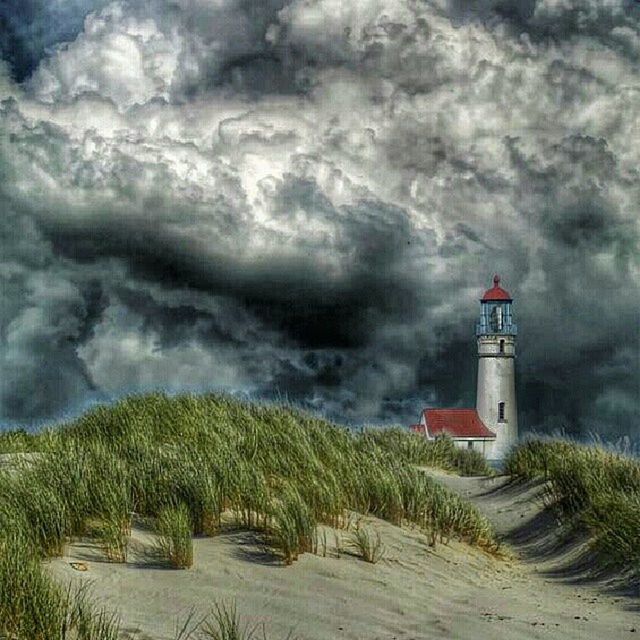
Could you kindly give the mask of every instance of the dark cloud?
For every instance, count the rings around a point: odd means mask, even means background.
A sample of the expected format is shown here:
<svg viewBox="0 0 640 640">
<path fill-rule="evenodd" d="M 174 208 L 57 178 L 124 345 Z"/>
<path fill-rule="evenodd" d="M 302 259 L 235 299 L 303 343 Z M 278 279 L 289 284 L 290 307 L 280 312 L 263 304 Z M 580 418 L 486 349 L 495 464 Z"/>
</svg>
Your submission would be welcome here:
<svg viewBox="0 0 640 640">
<path fill-rule="evenodd" d="M 535 39 L 552 38 L 558 42 L 577 36 L 586 36 L 599 38 L 611 44 L 615 44 L 615 30 L 627 28 L 637 32 L 640 15 L 640 8 L 636 0 L 615 0 L 608 2 L 594 2 L 590 0 L 569 0 L 565 2 L 557 2 L 553 0 L 483 0 L 473 3 L 468 3 L 463 0 L 449 0 L 447 9 L 454 20 L 480 20 L 490 24 L 503 20 L 514 29 Z"/>
<path fill-rule="evenodd" d="M 152 389 L 219 389 L 293 401 L 347 422 L 410 422 L 424 405 L 467 406 L 474 403 L 476 359 L 473 331 L 479 297 L 497 270 L 514 297 L 518 325 L 518 394 L 523 428 L 634 435 L 640 406 L 640 244 L 637 216 L 640 188 L 638 73 L 640 17 L 636 4 L 620 1 L 489 0 L 485 2 L 369 0 L 349 5 L 332 0 L 89 2 L 3 4 L 0 50 L 11 71 L 0 68 L 0 290 L 1 352 L 0 414 L 4 420 L 30 422 L 71 412 L 93 399 Z"/>
<path fill-rule="evenodd" d="M 0 398 L 5 416 L 29 421 L 64 413 L 69 409 L 69 401 L 74 402 L 95 389 L 89 371 L 76 352 L 77 345 L 89 339 L 107 303 L 103 296 L 100 281 L 79 279 L 68 269 L 54 259 L 48 245 L 29 220 L 6 209 L 0 226 L 3 248 L 2 273 L 2 336 L 3 340 L 2 365 L 5 372 L 0 389 Z"/>
<path fill-rule="evenodd" d="M 65 0 L 61 2 L 45 0 L 5 0 L 0 7 L 0 51 L 3 59 L 10 63 L 17 79 L 22 80 L 32 72 L 49 49 L 62 42 L 73 40 L 81 30 L 85 16 L 90 12 L 105 6 L 109 0 Z"/>
</svg>

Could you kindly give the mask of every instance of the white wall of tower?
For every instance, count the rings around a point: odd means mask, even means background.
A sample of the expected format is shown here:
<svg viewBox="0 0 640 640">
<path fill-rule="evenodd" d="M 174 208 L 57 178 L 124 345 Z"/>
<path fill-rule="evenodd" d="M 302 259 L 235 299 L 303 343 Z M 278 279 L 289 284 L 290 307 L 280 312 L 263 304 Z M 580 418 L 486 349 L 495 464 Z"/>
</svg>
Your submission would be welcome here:
<svg viewBox="0 0 640 640">
<path fill-rule="evenodd" d="M 483 423 L 496 434 L 496 439 L 490 452 L 487 457 L 491 459 L 501 459 L 518 440 L 517 408 L 515 386 L 515 337 L 511 335 L 480 335 L 478 339 L 478 368 L 476 409 Z M 499 419 L 499 404 L 504 401 L 504 420 Z"/>
</svg>

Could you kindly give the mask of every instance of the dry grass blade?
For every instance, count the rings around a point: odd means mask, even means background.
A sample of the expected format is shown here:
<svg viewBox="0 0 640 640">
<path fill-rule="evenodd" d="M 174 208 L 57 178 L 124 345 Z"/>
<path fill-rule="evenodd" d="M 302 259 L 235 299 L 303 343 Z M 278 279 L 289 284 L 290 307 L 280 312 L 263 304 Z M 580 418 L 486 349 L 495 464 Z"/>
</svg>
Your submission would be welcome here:
<svg viewBox="0 0 640 640">
<path fill-rule="evenodd" d="M 359 556 L 367 563 L 375 564 L 383 558 L 386 551 L 379 532 L 373 531 L 367 527 L 357 526 L 355 530 L 351 535 L 351 546 L 357 550 Z"/>
</svg>

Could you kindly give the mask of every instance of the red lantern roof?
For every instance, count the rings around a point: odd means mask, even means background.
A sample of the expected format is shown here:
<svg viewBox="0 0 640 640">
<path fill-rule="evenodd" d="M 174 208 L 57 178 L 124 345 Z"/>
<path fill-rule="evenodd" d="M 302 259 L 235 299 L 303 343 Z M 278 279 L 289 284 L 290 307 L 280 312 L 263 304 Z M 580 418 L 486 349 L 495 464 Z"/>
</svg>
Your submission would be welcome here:
<svg viewBox="0 0 640 640">
<path fill-rule="evenodd" d="M 496 434 L 488 429 L 479 417 L 476 409 L 425 409 L 423 412 L 429 437 L 433 438 L 440 435 L 447 434 L 454 438 L 471 438 L 494 439 Z"/>
<path fill-rule="evenodd" d="M 495 275 L 493 280 L 494 286 L 490 289 L 485 292 L 481 302 L 498 301 L 506 301 L 510 302 L 512 299 L 509 293 L 505 290 L 499 286 L 500 280 L 500 275 Z"/>
</svg>

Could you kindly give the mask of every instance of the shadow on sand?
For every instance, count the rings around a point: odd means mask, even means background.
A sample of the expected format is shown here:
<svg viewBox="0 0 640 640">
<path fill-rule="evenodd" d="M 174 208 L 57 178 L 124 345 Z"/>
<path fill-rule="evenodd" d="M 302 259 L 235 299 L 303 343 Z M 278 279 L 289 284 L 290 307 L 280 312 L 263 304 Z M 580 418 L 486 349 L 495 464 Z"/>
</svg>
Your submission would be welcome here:
<svg viewBox="0 0 640 640">
<path fill-rule="evenodd" d="M 511 546 L 525 562 L 542 566 L 536 568 L 537 572 L 545 578 L 571 584 L 597 586 L 610 595 L 616 595 L 622 598 L 640 599 L 640 583 L 637 578 L 623 574 L 604 557 L 593 550 L 587 530 L 561 522 L 552 507 L 543 505 L 544 481 L 520 482 L 510 481 L 506 478 L 497 484 L 497 477 L 482 482 L 486 485 L 470 499 L 480 506 L 488 502 L 502 504 L 504 511 L 511 511 L 515 505 L 537 506 L 530 516 L 520 520 L 513 518 L 501 533 L 502 540 Z M 640 611 L 640 601 L 630 601 L 623 606 L 634 611 Z M 491 482 L 494 486 L 485 486 Z"/>
<path fill-rule="evenodd" d="M 233 549 L 233 554 L 236 558 L 247 562 L 256 563 L 264 566 L 283 567 L 285 566 L 281 559 L 269 549 L 265 543 L 263 536 L 256 532 L 250 531 L 236 531 L 231 534 L 222 534 L 232 537 Z"/>
</svg>

